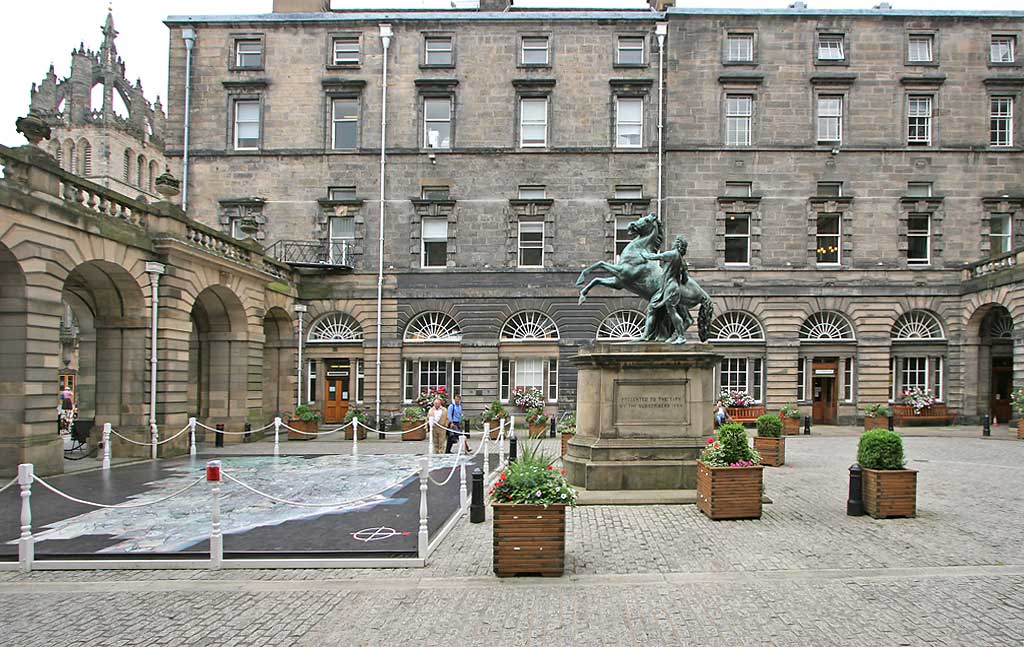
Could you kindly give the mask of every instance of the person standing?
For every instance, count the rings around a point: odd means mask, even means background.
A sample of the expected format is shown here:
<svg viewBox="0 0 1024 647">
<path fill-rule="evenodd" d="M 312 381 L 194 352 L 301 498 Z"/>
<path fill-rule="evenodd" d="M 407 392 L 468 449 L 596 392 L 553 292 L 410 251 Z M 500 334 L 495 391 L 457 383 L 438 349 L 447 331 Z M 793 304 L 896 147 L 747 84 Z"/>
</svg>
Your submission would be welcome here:
<svg viewBox="0 0 1024 647">
<path fill-rule="evenodd" d="M 458 442 L 462 437 L 464 445 L 464 451 L 468 454 L 470 450 L 468 442 L 468 434 L 463 432 L 463 409 L 461 403 L 461 395 L 455 395 L 452 402 L 448 407 L 447 412 L 450 430 L 448 435 L 445 453 L 451 453 L 452 446 Z"/>
<path fill-rule="evenodd" d="M 427 416 L 428 424 L 431 428 L 433 445 L 435 452 L 440 454 L 445 446 L 445 432 L 444 428 L 448 424 L 447 413 L 440 398 L 435 398 L 432 406 L 428 411 Z"/>
<path fill-rule="evenodd" d="M 721 399 L 716 402 L 715 408 L 715 426 L 719 427 L 723 424 L 728 420 L 728 414 L 726 409 Z"/>
</svg>

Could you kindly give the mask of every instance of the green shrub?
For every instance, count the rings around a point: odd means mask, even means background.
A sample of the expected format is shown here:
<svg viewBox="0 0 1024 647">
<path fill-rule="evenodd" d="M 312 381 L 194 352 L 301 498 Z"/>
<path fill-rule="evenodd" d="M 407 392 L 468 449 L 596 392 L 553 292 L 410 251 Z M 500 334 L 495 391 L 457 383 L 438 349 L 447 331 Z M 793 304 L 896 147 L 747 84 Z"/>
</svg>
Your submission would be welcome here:
<svg viewBox="0 0 1024 647">
<path fill-rule="evenodd" d="M 508 412 L 502 405 L 499 400 L 493 400 L 488 409 L 485 410 L 482 415 L 484 421 L 493 421 L 508 417 Z"/>
<path fill-rule="evenodd" d="M 558 424 L 557 429 L 560 434 L 576 434 L 576 413 L 570 413 L 562 418 Z"/>
<path fill-rule="evenodd" d="M 357 419 L 359 423 L 364 425 L 368 424 L 368 417 L 362 409 L 358 407 L 353 407 L 348 410 L 343 420 L 343 424 L 351 424 L 352 419 Z"/>
<path fill-rule="evenodd" d="M 784 406 L 780 409 L 780 418 L 791 418 L 799 420 L 802 416 L 800 409 L 794 404 L 791 403 Z"/>
<path fill-rule="evenodd" d="M 547 455 L 542 451 L 540 441 L 521 440 L 522 454 L 500 474 L 498 480 L 490 492 L 492 500 L 499 503 L 538 504 L 544 505 L 555 504 L 576 505 L 576 492 L 566 481 L 564 469 L 556 470 L 553 464 L 559 459 Z"/>
<path fill-rule="evenodd" d="M 864 415 L 871 417 L 887 417 L 890 415 L 890 411 L 885 405 L 879 404 L 874 404 L 864 408 Z"/>
<path fill-rule="evenodd" d="M 426 414 L 421 408 L 417 406 L 407 407 L 404 411 L 403 416 L 401 421 L 404 423 L 419 423 L 426 420 Z"/>
<path fill-rule="evenodd" d="M 303 422 L 318 422 L 320 419 L 320 413 L 307 405 L 299 405 L 294 411 L 289 418 L 293 420 L 300 420 Z"/>
<path fill-rule="evenodd" d="M 701 453 L 701 461 L 710 467 L 743 467 L 760 463 L 760 456 L 748 443 L 746 431 L 742 424 L 736 423 L 726 423 L 719 428 L 717 439 L 710 439 L 707 445 Z"/>
<path fill-rule="evenodd" d="M 1019 415 L 1024 415 L 1024 388 L 1017 388 L 1011 394 L 1011 405 L 1014 411 Z"/>
<path fill-rule="evenodd" d="M 895 432 L 884 429 L 873 429 L 863 433 L 859 442 L 857 456 L 857 462 L 863 468 L 881 470 L 894 470 L 903 468 L 905 462 L 902 438 Z"/>
<path fill-rule="evenodd" d="M 538 408 L 528 410 L 526 420 L 527 424 L 531 426 L 544 424 L 548 424 L 548 417 L 544 414 L 542 409 Z"/>
<path fill-rule="evenodd" d="M 783 427 L 781 417 L 770 414 L 766 414 L 757 418 L 756 422 L 757 430 L 757 435 L 763 437 L 781 437 Z"/>
</svg>

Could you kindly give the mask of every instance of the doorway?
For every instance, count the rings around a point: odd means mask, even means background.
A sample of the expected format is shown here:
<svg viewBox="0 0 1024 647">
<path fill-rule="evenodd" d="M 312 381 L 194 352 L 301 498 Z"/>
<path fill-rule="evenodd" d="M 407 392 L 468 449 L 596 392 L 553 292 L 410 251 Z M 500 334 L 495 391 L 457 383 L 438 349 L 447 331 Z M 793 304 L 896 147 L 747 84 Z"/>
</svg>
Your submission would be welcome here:
<svg viewBox="0 0 1024 647">
<path fill-rule="evenodd" d="M 838 358 L 814 358 L 812 362 L 812 420 L 814 424 L 836 424 L 837 418 L 837 395 L 836 391 L 838 364 Z"/>
<path fill-rule="evenodd" d="M 1009 421 L 1012 414 L 1010 396 L 1012 390 L 1013 366 L 1013 356 L 993 356 L 991 373 L 990 408 L 993 419 L 1004 422 Z"/>
<path fill-rule="evenodd" d="M 324 393 L 323 417 L 325 423 L 341 423 L 347 413 L 349 408 L 351 376 L 351 362 L 347 359 L 327 360 Z"/>
</svg>

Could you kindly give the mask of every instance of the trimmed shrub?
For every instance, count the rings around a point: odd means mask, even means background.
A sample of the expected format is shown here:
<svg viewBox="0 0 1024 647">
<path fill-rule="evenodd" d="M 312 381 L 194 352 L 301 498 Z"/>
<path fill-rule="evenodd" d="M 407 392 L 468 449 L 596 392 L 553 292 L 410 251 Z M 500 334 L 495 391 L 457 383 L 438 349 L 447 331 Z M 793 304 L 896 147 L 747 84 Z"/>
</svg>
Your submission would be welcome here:
<svg viewBox="0 0 1024 647">
<path fill-rule="evenodd" d="M 738 423 L 725 423 L 718 430 L 717 439 L 711 438 L 701 454 L 701 461 L 709 466 L 716 467 L 734 466 L 741 467 L 760 463 L 760 455 L 749 445 L 746 431 L 743 425 Z"/>
<path fill-rule="evenodd" d="M 902 438 L 895 432 L 884 429 L 873 429 L 863 433 L 859 442 L 857 456 L 857 462 L 863 468 L 882 470 L 892 470 L 903 469 L 905 462 Z"/>
<path fill-rule="evenodd" d="M 783 425 L 780 417 L 772 414 L 766 414 L 757 418 L 756 422 L 757 430 L 757 435 L 763 437 L 780 437 L 782 433 Z"/>
</svg>

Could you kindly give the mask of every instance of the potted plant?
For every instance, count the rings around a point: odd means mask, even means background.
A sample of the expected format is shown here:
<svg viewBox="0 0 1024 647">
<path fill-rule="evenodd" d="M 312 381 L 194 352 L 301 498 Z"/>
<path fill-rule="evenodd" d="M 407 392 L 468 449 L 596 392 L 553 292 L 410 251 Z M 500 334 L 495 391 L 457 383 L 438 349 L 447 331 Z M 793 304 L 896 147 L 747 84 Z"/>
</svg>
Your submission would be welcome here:
<svg viewBox="0 0 1024 647">
<path fill-rule="evenodd" d="M 779 419 L 780 417 L 783 427 L 783 435 L 799 435 L 802 418 L 802 413 L 798 407 L 794 404 L 787 404 L 780 409 Z"/>
<path fill-rule="evenodd" d="M 289 429 L 287 435 L 287 440 L 308 440 L 316 438 L 320 419 L 320 413 L 307 405 L 299 405 L 288 417 L 288 426 L 299 431 L 293 431 Z"/>
<path fill-rule="evenodd" d="M 512 400 L 515 405 L 527 412 L 533 409 L 543 408 L 544 404 L 543 392 L 539 388 L 533 387 L 516 387 L 513 391 L 512 396 Z"/>
<path fill-rule="evenodd" d="M 888 419 L 891 414 L 890 410 L 884 405 L 878 404 L 874 404 L 864 408 L 864 431 L 868 431 L 877 428 L 888 428 Z"/>
<path fill-rule="evenodd" d="M 500 429 L 500 421 L 509 419 L 508 411 L 503 407 L 499 400 L 493 400 L 488 408 L 483 412 L 482 417 L 483 422 L 489 424 L 491 430 L 490 435 L 490 440 L 497 440 Z"/>
<path fill-rule="evenodd" d="M 548 418 L 539 407 L 527 412 L 526 420 L 529 430 L 529 438 L 538 438 L 543 437 L 548 427 Z"/>
<path fill-rule="evenodd" d="M 727 414 L 730 420 L 742 423 L 756 421 L 756 418 L 765 413 L 765 406 L 759 403 L 750 395 L 744 391 L 723 389 L 719 393 L 719 398 L 727 410 Z"/>
<path fill-rule="evenodd" d="M 916 493 L 917 471 L 904 468 L 905 463 L 902 438 L 896 433 L 887 429 L 878 428 L 863 432 L 859 442 L 857 456 L 857 461 L 862 470 L 863 477 L 862 486 L 864 509 L 872 518 L 905 517 L 912 517 L 916 515 Z"/>
<path fill-rule="evenodd" d="M 343 420 L 343 424 L 348 426 L 344 432 L 346 440 L 352 440 L 352 421 L 357 420 L 362 425 L 368 425 L 369 418 L 360 407 L 352 407 L 347 412 Z M 359 426 L 359 440 L 365 439 L 367 434 L 365 426 Z"/>
<path fill-rule="evenodd" d="M 564 456 L 567 454 L 568 444 L 571 439 L 576 433 L 576 413 L 569 413 L 558 423 L 557 427 L 561 440 L 561 455 Z"/>
<path fill-rule="evenodd" d="M 426 415 L 423 409 L 418 406 L 412 406 L 404 409 L 401 421 L 401 430 L 404 432 L 401 437 L 403 441 L 409 441 L 424 440 L 426 437 Z"/>
<path fill-rule="evenodd" d="M 1018 426 L 1017 435 L 1018 439 L 1024 439 L 1024 388 L 1017 388 L 1011 394 L 1011 405 L 1018 418 Z"/>
<path fill-rule="evenodd" d="M 698 460 L 697 487 L 698 493 L 697 508 L 712 520 L 760 518 L 763 471 L 758 452 L 749 446 L 745 429 L 741 423 L 726 423 L 719 428 L 717 439 L 710 437 Z"/>
<path fill-rule="evenodd" d="M 757 434 L 753 440 L 754 449 L 760 454 L 762 465 L 781 466 L 785 461 L 785 438 L 782 434 L 783 428 L 783 420 L 778 416 L 766 414 L 759 417 L 756 422 Z"/>
<path fill-rule="evenodd" d="M 449 403 L 449 398 L 447 390 L 443 385 L 438 387 L 422 390 L 416 400 L 416 404 L 425 412 L 432 407 L 435 399 L 441 399 L 442 405 L 446 407 Z"/>
<path fill-rule="evenodd" d="M 921 415 L 923 411 L 934 405 L 938 401 L 934 396 L 918 387 L 911 388 L 913 389 L 903 391 L 901 397 L 901 403 L 912 407 L 914 411 L 914 415 Z"/>
<path fill-rule="evenodd" d="M 555 470 L 553 463 L 558 459 L 542 454 L 539 442 L 526 441 L 521 444 L 522 454 L 501 473 L 490 493 L 493 509 L 493 567 L 495 575 L 503 577 L 521 574 L 538 574 L 548 576 L 561 576 L 564 571 L 565 537 L 565 509 L 575 505 L 576 495 L 572 487 L 566 482 L 564 470 Z"/>
</svg>

